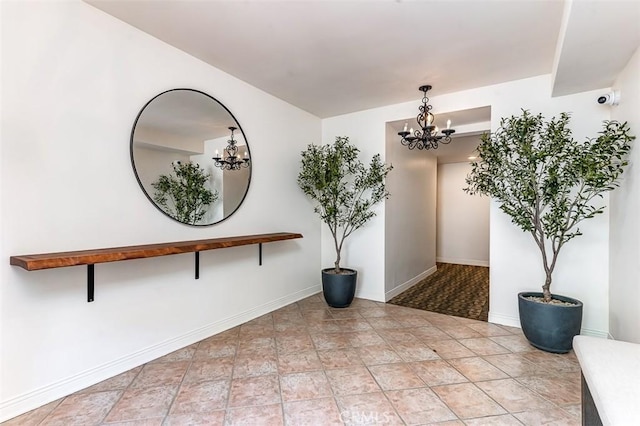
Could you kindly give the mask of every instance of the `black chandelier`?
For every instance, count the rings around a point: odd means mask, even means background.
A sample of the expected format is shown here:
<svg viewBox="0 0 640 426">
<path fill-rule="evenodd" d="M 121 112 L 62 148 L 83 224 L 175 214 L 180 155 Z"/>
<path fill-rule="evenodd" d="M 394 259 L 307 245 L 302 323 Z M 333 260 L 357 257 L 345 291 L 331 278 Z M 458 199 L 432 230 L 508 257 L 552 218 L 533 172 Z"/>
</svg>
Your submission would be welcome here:
<svg viewBox="0 0 640 426">
<path fill-rule="evenodd" d="M 216 166 L 223 170 L 239 170 L 241 167 L 246 168 L 250 166 L 250 161 L 247 150 L 244 153 L 244 158 L 241 158 L 238 154 L 238 147 L 236 142 L 234 139 L 234 131 L 238 129 L 232 126 L 228 128 L 231 132 L 230 140 L 228 140 L 228 145 L 224 150 L 223 157 L 221 157 L 217 149 L 212 160 L 215 160 L 215 166 Z"/>
<path fill-rule="evenodd" d="M 450 128 L 451 124 L 451 120 L 447 120 L 447 128 L 442 130 L 440 136 L 438 127 L 434 125 L 435 117 L 431 112 L 432 106 L 428 104 L 429 99 L 426 93 L 433 87 L 430 85 L 419 86 L 419 90 L 423 92 L 422 105 L 419 106 L 419 113 L 417 117 L 417 122 L 420 128 L 414 131 L 412 127 L 408 132 L 406 122 L 403 130 L 397 134 L 402 137 L 401 142 L 403 146 L 407 146 L 411 150 L 417 148 L 420 150 L 438 149 L 438 144 L 447 144 L 451 142 L 451 135 L 456 131 Z"/>
</svg>

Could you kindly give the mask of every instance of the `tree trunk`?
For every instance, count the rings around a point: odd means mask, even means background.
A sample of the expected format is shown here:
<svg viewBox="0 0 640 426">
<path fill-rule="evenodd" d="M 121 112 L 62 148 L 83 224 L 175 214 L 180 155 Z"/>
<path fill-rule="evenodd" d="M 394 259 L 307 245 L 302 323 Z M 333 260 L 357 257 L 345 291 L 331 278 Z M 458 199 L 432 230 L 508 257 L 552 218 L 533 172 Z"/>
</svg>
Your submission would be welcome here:
<svg viewBox="0 0 640 426">
<path fill-rule="evenodd" d="M 543 298 L 545 303 L 549 303 L 551 300 L 550 286 L 552 281 L 551 271 L 546 271 L 546 278 L 545 283 L 542 288 L 543 290 Z"/>
<path fill-rule="evenodd" d="M 342 238 L 339 243 L 338 241 L 337 230 L 337 226 L 336 224 L 336 228 L 333 234 L 334 241 L 334 245 L 336 252 L 336 260 L 334 264 L 334 270 L 336 274 L 339 274 L 341 269 L 340 267 L 341 253 L 342 245 L 344 241 L 344 235 Z"/>
</svg>

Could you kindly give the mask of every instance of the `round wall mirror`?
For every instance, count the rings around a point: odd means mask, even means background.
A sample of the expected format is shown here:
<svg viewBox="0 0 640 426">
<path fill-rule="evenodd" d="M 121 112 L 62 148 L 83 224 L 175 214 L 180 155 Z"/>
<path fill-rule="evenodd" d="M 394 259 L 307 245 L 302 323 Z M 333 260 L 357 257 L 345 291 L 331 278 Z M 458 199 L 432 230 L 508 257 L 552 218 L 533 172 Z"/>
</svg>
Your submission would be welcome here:
<svg viewBox="0 0 640 426">
<path fill-rule="evenodd" d="M 237 210 L 247 194 L 251 177 L 251 156 L 245 136 L 240 125 L 228 109 L 214 98 L 203 92 L 191 89 L 174 89 L 159 94 L 153 98 L 142 108 L 135 121 L 131 135 L 130 151 L 134 173 L 145 195 L 164 214 L 177 221 L 191 226 L 207 226 L 223 221 Z"/>
</svg>

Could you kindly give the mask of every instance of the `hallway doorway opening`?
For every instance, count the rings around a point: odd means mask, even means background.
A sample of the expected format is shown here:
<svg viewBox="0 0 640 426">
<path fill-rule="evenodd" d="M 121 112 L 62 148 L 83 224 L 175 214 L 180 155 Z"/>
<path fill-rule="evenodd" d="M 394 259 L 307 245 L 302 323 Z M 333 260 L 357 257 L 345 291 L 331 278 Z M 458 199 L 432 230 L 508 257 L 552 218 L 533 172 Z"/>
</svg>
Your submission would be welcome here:
<svg viewBox="0 0 640 426">
<path fill-rule="evenodd" d="M 387 162 L 394 164 L 394 171 L 389 175 L 388 184 L 391 195 L 385 206 L 385 288 L 387 300 L 395 304 L 487 321 L 489 306 L 489 201 L 487 197 L 471 196 L 463 191 L 466 177 L 471 170 L 471 164 L 482 134 L 490 131 L 491 107 L 487 106 L 468 110 L 439 114 L 437 119 L 454 121 L 457 131 L 450 144 L 440 145 L 436 150 L 412 151 L 400 145 L 397 134 L 404 124 L 404 120 L 387 123 Z"/>
</svg>

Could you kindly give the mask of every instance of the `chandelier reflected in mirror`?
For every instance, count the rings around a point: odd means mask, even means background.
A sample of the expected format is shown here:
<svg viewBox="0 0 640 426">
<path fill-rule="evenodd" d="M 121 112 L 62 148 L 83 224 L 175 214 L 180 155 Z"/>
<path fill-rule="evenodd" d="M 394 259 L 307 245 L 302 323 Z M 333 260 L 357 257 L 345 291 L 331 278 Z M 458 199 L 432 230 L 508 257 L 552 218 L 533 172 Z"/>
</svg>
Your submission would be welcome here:
<svg viewBox="0 0 640 426">
<path fill-rule="evenodd" d="M 405 123 L 403 131 L 397 134 L 402 137 L 401 142 L 403 146 L 407 146 L 411 151 L 415 148 L 422 150 L 437 149 L 439 144 L 447 144 L 451 142 L 451 135 L 456 132 L 451 127 L 451 120 L 447 120 L 447 127 L 440 131 L 435 124 L 435 115 L 431 112 L 432 106 L 428 104 L 429 100 L 426 93 L 433 87 L 430 85 L 419 86 L 419 90 L 423 92 L 422 105 L 419 106 L 419 113 L 416 119 L 420 129 L 413 129 L 407 130 L 407 123 Z"/>
<path fill-rule="evenodd" d="M 229 143 L 224 150 L 222 157 L 217 149 L 213 158 L 215 162 L 215 166 L 223 170 L 238 170 L 241 168 L 247 168 L 250 164 L 250 160 L 248 156 L 248 151 L 245 151 L 243 156 L 239 155 L 239 150 L 236 139 L 234 141 L 234 131 L 238 129 L 232 126 L 228 128 L 231 132 L 230 138 L 227 142 Z"/>
</svg>

